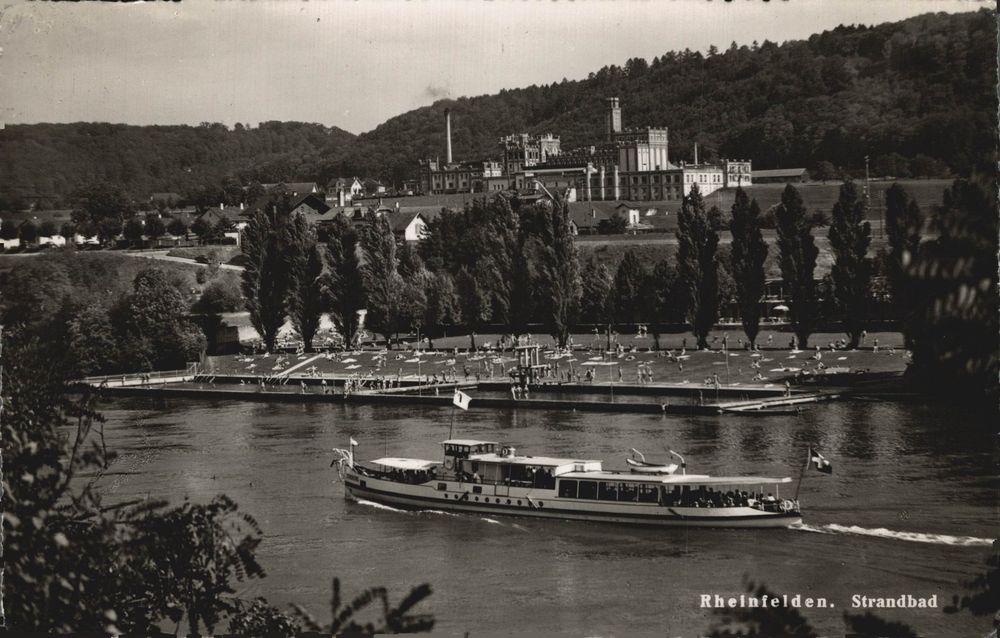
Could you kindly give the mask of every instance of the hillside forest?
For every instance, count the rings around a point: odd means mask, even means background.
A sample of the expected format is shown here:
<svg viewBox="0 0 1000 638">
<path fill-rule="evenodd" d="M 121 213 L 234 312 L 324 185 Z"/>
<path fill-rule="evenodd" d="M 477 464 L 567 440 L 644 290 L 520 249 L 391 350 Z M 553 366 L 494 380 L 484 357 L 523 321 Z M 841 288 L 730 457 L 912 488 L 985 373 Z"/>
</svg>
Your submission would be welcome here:
<svg viewBox="0 0 1000 638">
<path fill-rule="evenodd" d="M 175 192 L 192 200 L 204 191 L 225 192 L 254 182 L 315 181 L 322 186 L 335 176 L 377 177 L 391 186 L 416 177 L 417 159 L 444 154 L 444 109 L 451 108 L 456 159 L 465 161 L 495 156 L 499 136 L 522 131 L 560 135 L 564 149 L 596 142 L 603 136 L 603 98 L 621 96 L 626 126 L 668 126 L 672 161 L 690 159 L 696 141 L 702 158 L 751 158 L 755 168 L 804 167 L 821 174 L 863 171 L 865 154 L 871 158 L 873 175 L 898 177 L 965 176 L 994 165 L 997 131 L 995 25 L 991 10 L 955 14 L 935 13 L 871 27 L 844 25 L 799 41 L 735 43 L 698 51 L 669 51 L 650 60 L 636 58 L 592 72 L 586 79 L 504 90 L 498 94 L 444 100 L 404 113 L 357 137 L 330 125 L 268 121 L 259 125 L 137 126 L 102 123 L 9 125 L 0 132 L 0 210 L 18 210 L 31 203 L 41 207 L 69 207 L 79 189 L 99 181 L 120 184 L 136 199 L 146 200 L 153 191 Z"/>
</svg>

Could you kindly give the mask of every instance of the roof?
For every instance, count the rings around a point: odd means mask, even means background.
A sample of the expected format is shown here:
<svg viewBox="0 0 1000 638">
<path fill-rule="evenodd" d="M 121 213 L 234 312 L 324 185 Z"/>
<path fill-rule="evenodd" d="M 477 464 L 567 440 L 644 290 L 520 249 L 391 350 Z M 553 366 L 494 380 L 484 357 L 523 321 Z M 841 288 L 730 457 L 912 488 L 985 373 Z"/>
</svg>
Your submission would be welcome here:
<svg viewBox="0 0 1000 638">
<path fill-rule="evenodd" d="M 223 209 L 210 208 L 197 219 L 203 219 L 213 225 L 217 224 L 220 220 L 225 220 L 235 224 L 248 221 L 245 215 L 246 211 L 237 207 L 227 207 Z"/>
<path fill-rule="evenodd" d="M 178 193 L 170 192 L 153 192 L 150 197 L 150 201 L 162 200 L 167 201 L 174 200 L 178 200 L 182 198 Z"/>
<path fill-rule="evenodd" d="M 797 177 L 806 172 L 806 168 L 792 168 L 790 169 L 778 169 L 752 170 L 751 175 L 752 178 L 783 177 Z"/>
<path fill-rule="evenodd" d="M 517 465 L 557 467 L 569 465 L 596 463 L 602 463 L 598 460 L 592 460 L 537 456 L 501 456 L 497 454 L 475 454 L 468 457 L 472 460 Z"/>
<path fill-rule="evenodd" d="M 616 214 L 619 204 L 615 202 L 599 202 L 593 201 L 591 202 L 572 202 L 568 203 L 568 208 L 570 219 L 575 223 L 578 228 L 588 228 L 595 227 L 603 220 L 609 219 Z"/>
<path fill-rule="evenodd" d="M 559 476 L 563 479 L 598 480 L 632 482 L 640 482 L 666 484 L 709 485 L 750 485 L 783 484 L 792 482 L 791 477 L 773 478 L 752 476 L 734 477 L 717 477 L 693 474 L 669 475 L 647 474 L 603 470 L 599 471 L 571 472 Z"/>
<path fill-rule="evenodd" d="M 419 212 L 411 211 L 402 211 L 398 212 L 393 211 L 385 213 L 385 215 L 393 232 L 404 232 L 415 219 L 422 216 Z"/>
<path fill-rule="evenodd" d="M 386 457 L 367 462 L 370 464 L 402 470 L 426 470 L 440 465 L 440 462 L 419 459 L 407 458 Z"/>
<path fill-rule="evenodd" d="M 321 198 L 315 194 L 309 193 L 294 203 L 292 207 L 293 209 L 298 207 L 303 204 L 306 204 L 321 214 L 325 213 L 330 210 L 330 206 Z"/>
<path fill-rule="evenodd" d="M 352 186 L 357 181 L 360 185 L 360 180 L 356 177 L 335 177 L 328 181 L 328 186 L 344 186 L 348 187 Z"/>
</svg>

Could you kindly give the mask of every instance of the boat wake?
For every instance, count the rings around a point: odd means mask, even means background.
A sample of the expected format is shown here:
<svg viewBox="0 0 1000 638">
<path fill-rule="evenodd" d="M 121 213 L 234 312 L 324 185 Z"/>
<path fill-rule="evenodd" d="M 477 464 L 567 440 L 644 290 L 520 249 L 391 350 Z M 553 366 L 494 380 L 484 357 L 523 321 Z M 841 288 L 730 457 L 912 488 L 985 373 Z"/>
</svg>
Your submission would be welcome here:
<svg viewBox="0 0 1000 638">
<path fill-rule="evenodd" d="M 844 534 L 865 536 L 930 544 L 969 547 L 992 546 L 993 539 L 968 536 L 956 536 L 944 534 L 932 534 L 892 530 L 885 528 L 865 528 L 858 526 L 848 526 L 836 524 L 828 524 L 819 527 L 806 524 L 790 525 L 791 529 L 824 534 Z"/>
<path fill-rule="evenodd" d="M 357 504 L 373 507 L 379 509 L 400 513 L 409 513 L 404 510 L 396 508 L 386 505 L 363 499 L 354 499 Z"/>
<path fill-rule="evenodd" d="M 504 526 L 500 521 L 487 517 L 479 517 L 433 509 L 425 510 L 406 510 L 363 499 L 353 499 L 357 504 L 372 507 L 378 509 L 405 514 L 430 514 L 466 518 L 478 518 L 484 522 L 497 525 Z M 520 526 L 514 525 L 514 527 L 525 532 Z"/>
</svg>

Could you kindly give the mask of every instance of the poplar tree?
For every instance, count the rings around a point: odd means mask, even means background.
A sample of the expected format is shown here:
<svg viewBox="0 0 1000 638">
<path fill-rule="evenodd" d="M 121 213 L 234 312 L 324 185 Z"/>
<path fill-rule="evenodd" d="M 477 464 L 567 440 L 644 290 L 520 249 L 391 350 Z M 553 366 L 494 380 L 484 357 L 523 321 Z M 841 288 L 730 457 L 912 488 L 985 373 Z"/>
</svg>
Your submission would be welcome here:
<svg viewBox="0 0 1000 638">
<path fill-rule="evenodd" d="M 242 251 L 246 261 L 242 275 L 242 289 L 246 306 L 252 324 L 261 337 L 268 352 L 273 351 L 277 335 L 285 320 L 287 305 L 289 270 L 289 261 L 281 252 L 282 238 L 279 237 L 281 225 L 285 222 L 285 218 L 275 205 L 271 205 L 271 212 L 255 211 L 243 233 Z"/>
<path fill-rule="evenodd" d="M 808 348 L 808 339 L 814 329 L 817 317 L 817 299 L 814 275 L 818 251 L 812 232 L 813 220 L 808 216 L 799 192 L 789 183 L 782 193 L 781 202 L 775 209 L 776 226 L 780 256 L 780 265 L 783 281 L 788 291 L 789 315 L 799 348 Z"/>
<path fill-rule="evenodd" d="M 765 273 L 764 266 L 768 253 L 768 248 L 762 236 L 761 228 L 760 209 L 755 198 L 751 200 L 742 188 L 737 188 L 730 226 L 732 237 L 731 260 L 742 324 L 749 343 L 752 349 L 758 334 L 761 311 L 760 302 L 765 290 Z"/>
<path fill-rule="evenodd" d="M 581 305 L 581 315 L 584 320 L 604 327 L 607 338 L 607 346 L 610 350 L 611 323 L 613 322 L 612 293 L 614 279 L 608 268 L 591 255 L 581 268 L 581 286 L 582 290 Z"/>
<path fill-rule="evenodd" d="M 886 266 L 886 271 L 890 286 L 893 309 L 896 317 L 901 318 L 904 335 L 908 334 L 906 327 L 914 311 L 915 295 L 910 279 L 904 274 L 905 268 L 917 256 L 920 246 L 923 217 L 919 207 L 898 183 L 894 183 L 885 193 L 886 205 L 885 230 L 889 247 Z"/>
<path fill-rule="evenodd" d="M 834 292 L 838 307 L 842 314 L 844 327 L 849 339 L 849 348 L 856 348 L 860 341 L 865 322 L 871 277 L 870 265 L 865 259 L 871 240 L 871 227 L 866 218 L 867 205 L 852 181 L 845 181 L 840 188 L 839 197 L 832 210 L 832 221 L 828 237 L 836 259 L 831 272 L 834 285 Z"/>
<path fill-rule="evenodd" d="M 537 290 L 544 321 L 549 331 L 560 347 L 566 347 L 571 329 L 575 324 L 579 315 L 582 291 L 578 258 L 574 240 L 570 229 L 568 204 L 560 199 L 553 203 L 552 207 L 545 210 L 545 224 L 540 238 L 542 247 L 539 257 Z"/>
<path fill-rule="evenodd" d="M 364 260 L 362 272 L 367 294 L 367 309 L 366 322 L 373 330 L 386 338 L 387 346 L 391 349 L 393 335 L 398 331 L 401 317 L 402 303 L 403 280 L 398 271 L 398 263 L 396 241 L 388 221 L 384 215 L 372 215 L 361 238 Z"/>
<path fill-rule="evenodd" d="M 697 340 L 698 349 L 708 348 L 707 337 L 718 318 L 718 287 L 716 254 L 719 238 L 705 210 L 704 203 L 697 184 L 693 184 L 690 193 L 684 198 L 678 217 L 678 228 L 676 232 L 679 246 L 678 257 L 678 268 L 679 284 L 684 292 L 687 319 Z"/>
<path fill-rule="evenodd" d="M 326 256 L 329 266 L 325 280 L 326 286 L 327 308 L 337 330 L 344 340 L 345 348 L 351 348 L 354 344 L 357 336 L 359 324 L 359 313 L 365 306 L 365 289 L 359 256 L 358 234 L 350 222 L 344 216 L 337 216 L 329 227 L 326 248 Z"/>
<path fill-rule="evenodd" d="M 324 305 L 324 293 L 322 276 L 324 269 L 323 257 L 317 241 L 315 232 L 302 215 L 297 215 L 287 226 L 290 262 L 288 301 L 288 309 L 292 322 L 302 339 L 306 352 L 313 352 L 312 342 L 318 329 Z"/>
<path fill-rule="evenodd" d="M 640 292 L 646 274 L 636 255 L 632 250 L 628 250 L 620 261 L 615 274 L 612 294 L 613 298 L 614 319 L 616 324 L 637 324 L 640 308 Z"/>
</svg>

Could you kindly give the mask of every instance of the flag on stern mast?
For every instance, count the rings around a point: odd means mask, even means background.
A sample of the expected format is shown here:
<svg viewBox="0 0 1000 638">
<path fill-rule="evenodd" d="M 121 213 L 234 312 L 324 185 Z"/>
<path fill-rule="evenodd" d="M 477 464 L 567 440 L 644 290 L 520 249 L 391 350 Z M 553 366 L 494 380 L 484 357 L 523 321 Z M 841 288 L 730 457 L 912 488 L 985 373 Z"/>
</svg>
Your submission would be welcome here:
<svg viewBox="0 0 1000 638">
<path fill-rule="evenodd" d="M 460 391 L 461 390 L 456 389 L 453 399 L 453 404 L 458 407 L 464 410 L 468 410 L 471 399 L 471 397 Z"/>
<path fill-rule="evenodd" d="M 818 471 L 829 474 L 832 474 L 832 465 L 824 456 L 814 449 L 810 448 L 810 461 Z"/>
</svg>

